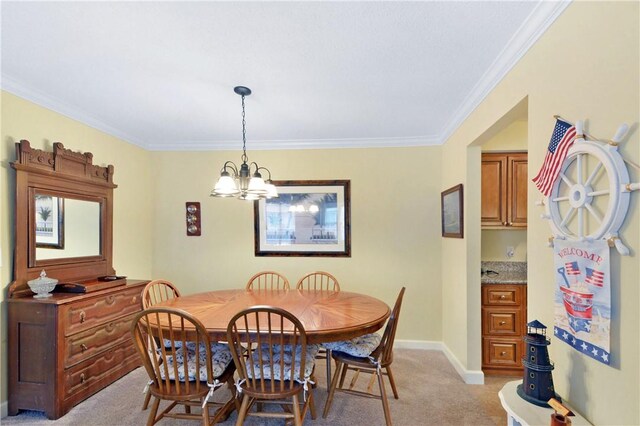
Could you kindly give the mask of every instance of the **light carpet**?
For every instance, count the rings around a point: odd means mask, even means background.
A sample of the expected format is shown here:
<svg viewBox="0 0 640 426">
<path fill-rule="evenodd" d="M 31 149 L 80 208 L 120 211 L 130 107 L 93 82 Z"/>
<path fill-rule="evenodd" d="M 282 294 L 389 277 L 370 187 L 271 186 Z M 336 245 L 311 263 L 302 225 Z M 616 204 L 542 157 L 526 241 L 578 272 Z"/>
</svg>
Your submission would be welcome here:
<svg viewBox="0 0 640 426">
<path fill-rule="evenodd" d="M 485 385 L 466 385 L 443 354 L 437 351 L 400 349 L 394 351 L 393 370 L 400 398 L 395 401 L 389 385 L 387 389 L 393 423 L 400 426 L 429 425 L 506 425 L 506 413 L 502 410 L 497 393 L 504 384 L 514 378 L 488 377 Z M 19 415 L 2 418 L 2 425 L 70 425 L 123 426 L 146 424 L 149 411 L 141 411 L 144 396 L 142 390 L 148 378 L 144 369 L 139 368 L 73 408 L 69 413 L 55 421 L 48 420 L 42 413 L 33 411 L 22 411 Z M 336 394 L 330 413 L 326 419 L 322 419 L 322 411 L 327 397 L 324 361 L 319 361 L 316 367 L 317 385 L 314 391 L 318 419 L 313 420 L 307 415 L 304 425 L 361 425 L 372 426 L 385 424 L 381 401 L 340 393 Z M 270 426 L 285 424 L 283 419 L 268 419 L 248 418 L 245 424 Z M 167 426 L 198 425 L 193 421 L 170 419 L 163 419 L 158 424 Z M 237 417 L 234 412 L 222 425 L 234 425 Z M 370 375 L 363 375 L 357 384 L 365 388 Z M 216 391 L 218 400 L 228 396 L 228 390 Z"/>
</svg>

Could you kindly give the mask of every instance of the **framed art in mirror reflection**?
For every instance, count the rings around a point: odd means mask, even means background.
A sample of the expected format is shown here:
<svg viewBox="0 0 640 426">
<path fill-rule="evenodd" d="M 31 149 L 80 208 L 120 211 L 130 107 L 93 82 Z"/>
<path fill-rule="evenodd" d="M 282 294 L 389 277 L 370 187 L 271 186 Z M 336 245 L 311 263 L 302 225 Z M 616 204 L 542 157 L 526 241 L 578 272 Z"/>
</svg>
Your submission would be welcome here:
<svg viewBox="0 0 640 426">
<path fill-rule="evenodd" d="M 36 247 L 55 249 L 64 249 L 64 198 L 41 194 L 36 194 L 35 199 Z"/>
</svg>

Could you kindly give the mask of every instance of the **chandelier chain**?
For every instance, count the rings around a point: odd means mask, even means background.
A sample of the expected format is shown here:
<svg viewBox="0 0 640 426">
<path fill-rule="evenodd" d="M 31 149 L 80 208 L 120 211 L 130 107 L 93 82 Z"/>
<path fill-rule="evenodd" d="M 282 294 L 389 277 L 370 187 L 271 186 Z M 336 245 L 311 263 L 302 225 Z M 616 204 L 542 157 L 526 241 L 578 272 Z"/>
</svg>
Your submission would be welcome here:
<svg viewBox="0 0 640 426">
<path fill-rule="evenodd" d="M 245 110 L 245 96 L 243 95 L 241 96 L 242 100 L 242 128 L 243 146 L 243 150 L 242 159 L 245 164 L 248 160 L 248 158 L 246 154 L 246 131 Z"/>
</svg>

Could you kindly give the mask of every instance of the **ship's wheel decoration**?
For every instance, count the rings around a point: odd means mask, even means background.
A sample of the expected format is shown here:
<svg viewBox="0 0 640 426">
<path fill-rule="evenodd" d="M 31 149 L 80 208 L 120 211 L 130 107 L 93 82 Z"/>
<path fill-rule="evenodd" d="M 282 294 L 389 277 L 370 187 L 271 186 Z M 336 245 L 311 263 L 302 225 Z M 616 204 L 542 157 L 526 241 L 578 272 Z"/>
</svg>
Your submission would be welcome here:
<svg viewBox="0 0 640 426">
<path fill-rule="evenodd" d="M 631 183 L 625 162 L 618 150 L 619 143 L 627 132 L 629 127 L 625 124 L 620 125 L 614 137 L 609 141 L 587 140 L 583 132 L 583 121 L 578 121 L 575 126 L 576 130 L 576 137 L 562 164 L 557 178 L 553 183 L 550 194 L 542 204 L 546 207 L 542 217 L 549 220 L 554 238 L 572 241 L 590 241 L 603 239 L 608 241 L 610 246 L 615 246 L 620 254 L 629 256 L 629 249 L 621 240 L 618 232 L 624 221 L 629 207 L 629 198 L 632 191 L 640 189 L 640 183 Z"/>
</svg>

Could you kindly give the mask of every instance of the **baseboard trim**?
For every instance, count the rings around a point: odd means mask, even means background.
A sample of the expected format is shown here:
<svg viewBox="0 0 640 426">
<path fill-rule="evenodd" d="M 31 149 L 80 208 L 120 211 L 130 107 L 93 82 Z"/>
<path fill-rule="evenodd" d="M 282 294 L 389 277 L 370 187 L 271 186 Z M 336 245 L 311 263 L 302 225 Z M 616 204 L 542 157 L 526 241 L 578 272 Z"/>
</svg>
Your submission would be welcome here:
<svg viewBox="0 0 640 426">
<path fill-rule="evenodd" d="M 4 418 L 8 416 L 8 405 L 7 401 L 2 401 L 4 402 L 0 403 L 0 418 Z"/>
<path fill-rule="evenodd" d="M 411 349 L 434 350 L 443 352 L 456 371 L 461 377 L 466 384 L 484 384 L 484 373 L 481 371 L 471 370 L 467 370 L 449 348 L 443 342 L 437 341 L 407 340 L 401 340 L 397 339 L 394 344 L 394 347 L 401 349 Z"/>
<path fill-rule="evenodd" d="M 447 358 L 454 368 L 462 378 L 466 384 L 475 384 L 484 385 L 484 373 L 480 370 L 467 370 L 463 365 L 453 353 L 446 345 L 447 344 L 442 343 L 444 353 Z"/>
</svg>

